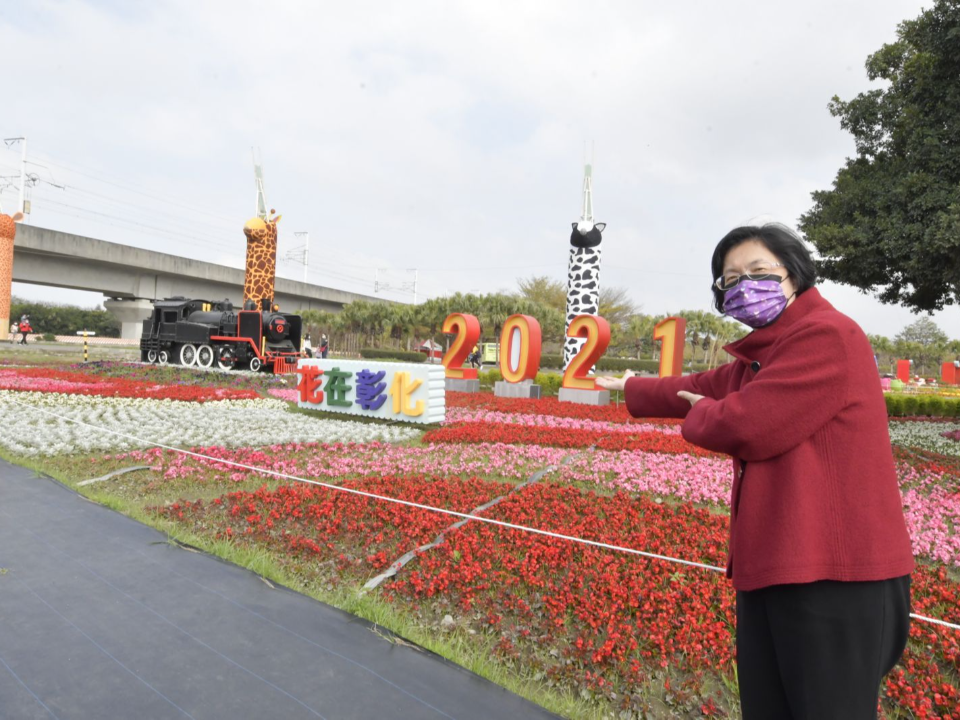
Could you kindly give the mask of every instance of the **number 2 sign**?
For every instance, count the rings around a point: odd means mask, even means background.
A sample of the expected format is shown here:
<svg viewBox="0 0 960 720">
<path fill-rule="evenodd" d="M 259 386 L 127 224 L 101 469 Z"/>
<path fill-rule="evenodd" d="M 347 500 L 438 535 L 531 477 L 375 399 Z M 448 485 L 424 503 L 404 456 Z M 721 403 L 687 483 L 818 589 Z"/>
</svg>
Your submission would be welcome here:
<svg viewBox="0 0 960 720">
<path fill-rule="evenodd" d="M 565 388 L 589 390 L 597 390 L 595 379 L 586 375 L 605 352 L 610 343 L 611 333 L 609 324 L 603 317 L 591 315 L 579 315 L 571 322 L 567 332 L 567 337 L 580 338 L 586 338 L 586 342 L 581 346 L 579 351 L 571 360 L 564 373 L 561 386 Z"/>
<path fill-rule="evenodd" d="M 463 363 L 479 340 L 481 332 L 479 321 L 475 316 L 459 313 L 448 315 L 443 324 L 442 332 L 446 334 L 455 334 L 456 338 L 449 350 L 443 358 L 442 363 L 445 369 L 445 377 L 452 379 L 476 379 L 478 374 L 476 369 L 463 367 Z"/>
</svg>

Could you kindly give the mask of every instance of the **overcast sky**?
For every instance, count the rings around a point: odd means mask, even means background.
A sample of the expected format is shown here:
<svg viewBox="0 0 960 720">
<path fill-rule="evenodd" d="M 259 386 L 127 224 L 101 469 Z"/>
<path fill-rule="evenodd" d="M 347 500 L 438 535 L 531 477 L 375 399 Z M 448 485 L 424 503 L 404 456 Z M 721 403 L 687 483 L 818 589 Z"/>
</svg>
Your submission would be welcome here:
<svg viewBox="0 0 960 720">
<path fill-rule="evenodd" d="M 67 2 L 6 0 L 0 4 L 0 38 L 6 59 L 1 136 L 27 136 L 29 167 L 41 180 L 30 190 L 32 224 L 240 267 L 245 253 L 242 225 L 256 211 L 251 146 L 261 149 L 268 204 L 281 212 L 281 255 L 303 243 L 292 233 L 309 231 L 311 282 L 372 294 L 376 267 L 381 281 L 398 288 L 419 273 L 419 300 L 451 292 L 514 290 L 517 278 L 541 273 L 564 279 L 570 223 L 579 217 L 585 143 L 592 149 L 596 219 L 607 222 L 601 283 L 626 287 L 646 313 L 710 308 L 710 254 L 726 231 L 760 215 L 795 227 L 814 190 L 827 188 L 855 146 L 826 108 L 833 94 L 847 99 L 871 87 L 863 68 L 867 55 L 894 39 L 898 22 L 918 15 L 923 4 L 914 0 L 811 0 L 804 2 L 558 2 L 258 2 L 195 0 Z M 909 311 L 828 283 L 823 294 L 870 332 L 893 336 L 913 319 Z M 94 304 L 99 296 L 15 285 L 19 296 Z M 21 147 L 0 149 L 0 176 L 18 173 Z M 960 338 L 960 309 L 949 308 L 934 319 L 953 338 Z M 16 189 L 9 185 L 0 195 L 5 212 L 15 208 Z M 281 263 L 280 275 L 302 278 L 302 266 Z M 410 293 L 392 292 L 385 296 L 411 302 Z"/>
</svg>

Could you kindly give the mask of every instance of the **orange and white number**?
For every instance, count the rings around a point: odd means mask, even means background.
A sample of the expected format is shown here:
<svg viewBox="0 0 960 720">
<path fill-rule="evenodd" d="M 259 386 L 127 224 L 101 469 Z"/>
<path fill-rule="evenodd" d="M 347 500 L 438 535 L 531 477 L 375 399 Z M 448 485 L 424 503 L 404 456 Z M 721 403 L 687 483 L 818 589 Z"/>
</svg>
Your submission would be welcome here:
<svg viewBox="0 0 960 720">
<path fill-rule="evenodd" d="M 442 363 L 445 369 L 445 377 L 453 379 L 476 379 L 478 375 L 476 368 L 467 368 L 463 366 L 464 362 L 476 345 L 480 337 L 480 325 L 478 319 L 472 315 L 460 313 L 455 313 L 448 316 L 443 323 L 442 332 L 446 334 L 456 334 L 456 338 L 448 351 L 443 358 Z"/>
<path fill-rule="evenodd" d="M 679 317 L 669 317 L 656 324 L 654 331 L 654 339 L 662 341 L 659 371 L 659 377 L 678 376 L 682 375 L 683 355 L 685 344 L 685 333 L 686 323 L 684 319 Z"/>
<path fill-rule="evenodd" d="M 539 369 L 542 346 L 541 326 L 534 317 L 518 314 L 508 318 L 502 329 L 500 343 L 500 372 L 505 381 L 515 383 L 534 379 Z"/>
<path fill-rule="evenodd" d="M 610 343 L 611 335 L 610 325 L 604 318 L 593 315 L 579 315 L 568 326 L 567 337 L 586 338 L 586 342 L 581 347 L 578 353 L 573 357 L 564 373 L 562 381 L 562 387 L 572 389 L 597 390 L 595 379 L 586 375 L 605 352 Z"/>
</svg>

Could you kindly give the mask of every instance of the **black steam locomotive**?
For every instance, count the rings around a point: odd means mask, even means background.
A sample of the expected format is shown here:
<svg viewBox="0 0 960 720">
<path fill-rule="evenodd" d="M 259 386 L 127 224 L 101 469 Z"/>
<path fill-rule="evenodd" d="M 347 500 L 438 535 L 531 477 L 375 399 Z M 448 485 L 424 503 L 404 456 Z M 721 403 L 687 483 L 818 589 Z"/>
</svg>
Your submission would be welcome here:
<svg viewBox="0 0 960 720">
<path fill-rule="evenodd" d="M 215 363 L 222 369 L 245 368 L 255 371 L 266 368 L 278 373 L 294 372 L 301 353 L 301 319 L 298 315 L 282 313 L 265 301 L 260 309 L 250 300 L 242 310 L 236 311 L 229 300 L 216 302 L 178 297 L 155 301 L 152 316 L 144 320 L 140 345 L 142 361 L 163 364 L 170 363 L 208 368 Z"/>
</svg>

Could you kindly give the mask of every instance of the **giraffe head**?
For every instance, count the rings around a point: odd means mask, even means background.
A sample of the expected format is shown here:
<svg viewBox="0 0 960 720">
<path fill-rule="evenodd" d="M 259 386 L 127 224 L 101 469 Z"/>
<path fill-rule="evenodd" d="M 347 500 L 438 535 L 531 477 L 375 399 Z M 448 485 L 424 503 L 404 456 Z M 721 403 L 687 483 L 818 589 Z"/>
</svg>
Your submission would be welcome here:
<svg viewBox="0 0 960 720">
<path fill-rule="evenodd" d="M 14 239 L 16 232 L 16 223 L 20 222 L 24 216 L 22 212 L 17 212 L 12 215 L 0 214 L 0 238 L 12 240 Z"/>
<path fill-rule="evenodd" d="M 268 220 L 263 218 L 257 217 L 252 218 L 245 223 L 244 228 L 244 233 L 248 240 L 256 242 L 271 241 L 276 241 L 277 235 L 277 225 L 282 215 L 275 215 L 276 210 L 271 209 L 271 214 L 275 216 Z"/>
</svg>

